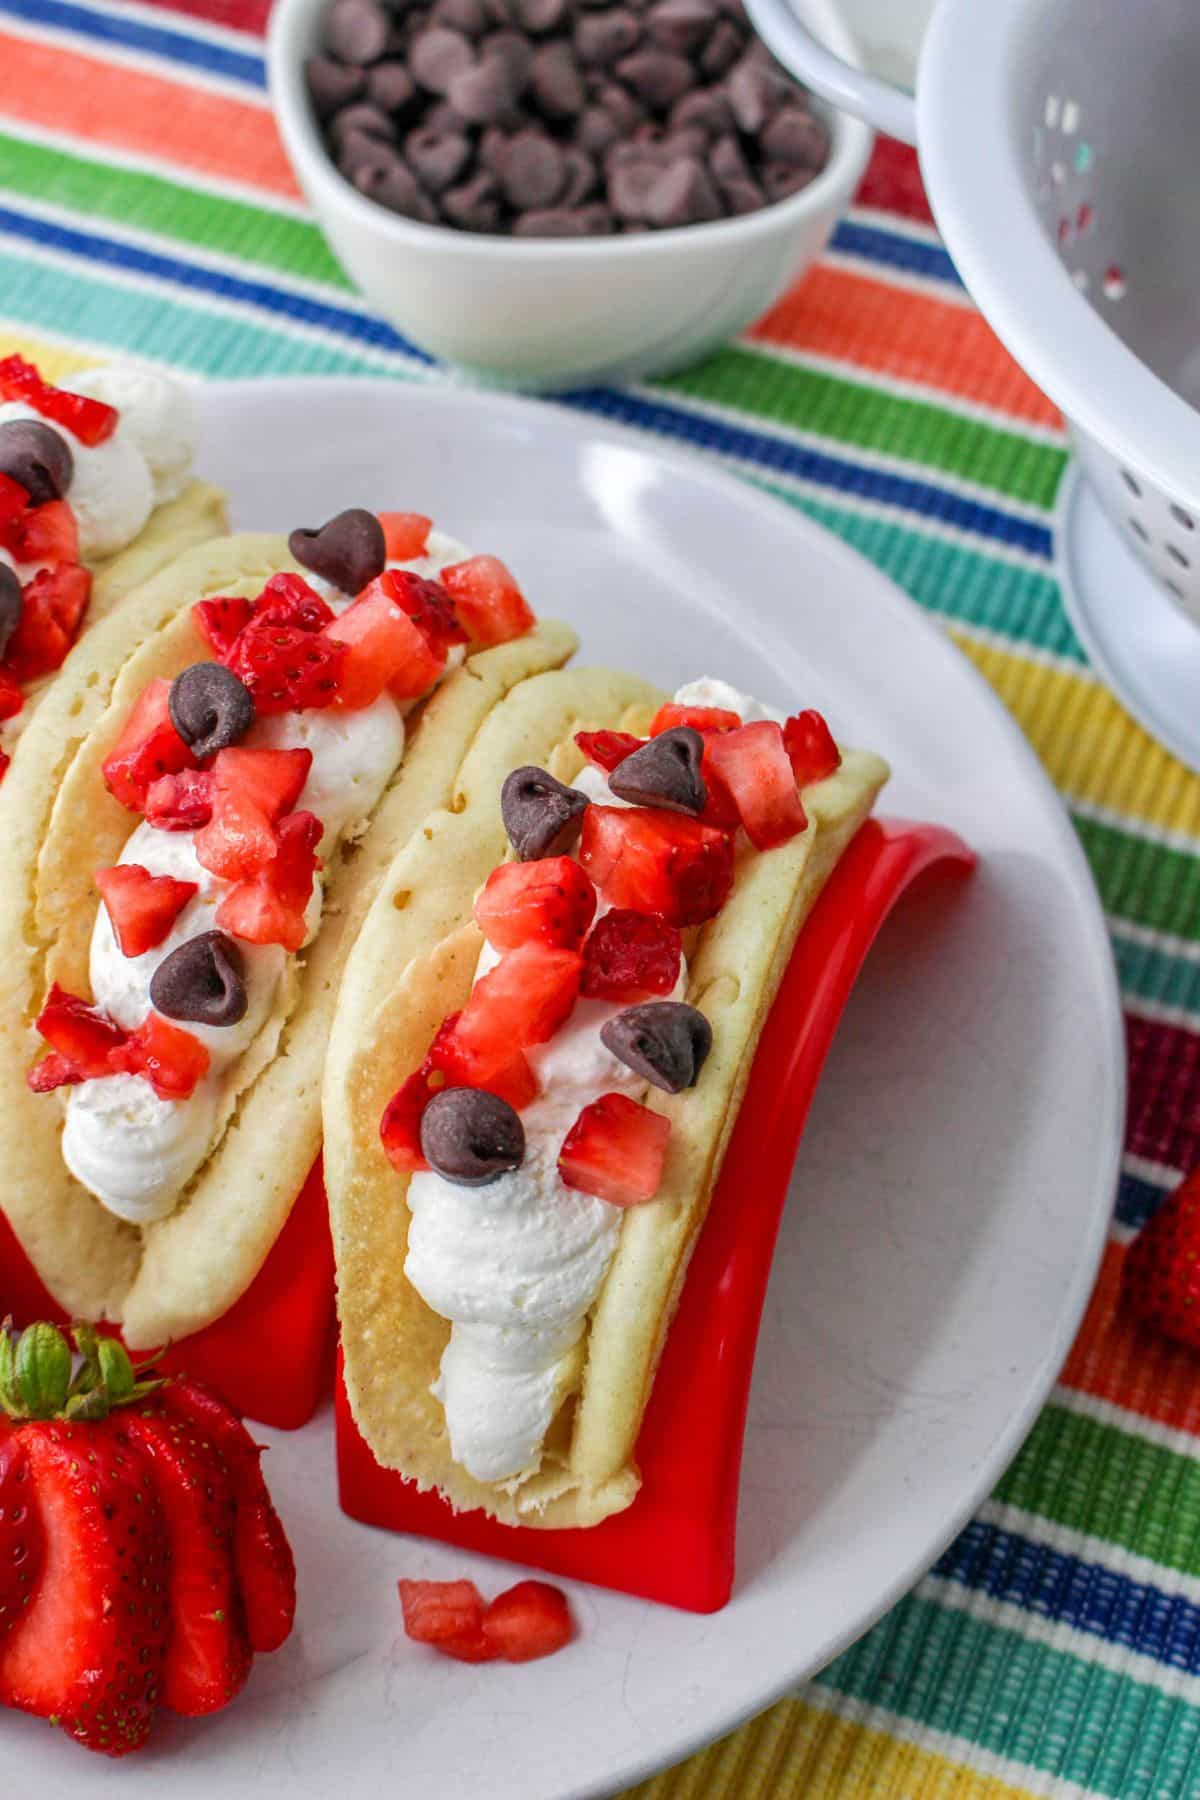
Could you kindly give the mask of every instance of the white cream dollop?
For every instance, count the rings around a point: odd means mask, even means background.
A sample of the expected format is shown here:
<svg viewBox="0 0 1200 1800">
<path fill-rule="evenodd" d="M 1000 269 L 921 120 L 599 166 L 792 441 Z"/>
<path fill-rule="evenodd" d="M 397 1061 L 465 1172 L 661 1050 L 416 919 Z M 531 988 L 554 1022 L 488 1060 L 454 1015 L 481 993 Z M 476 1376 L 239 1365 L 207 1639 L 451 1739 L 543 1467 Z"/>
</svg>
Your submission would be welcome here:
<svg viewBox="0 0 1200 1800">
<path fill-rule="evenodd" d="M 70 390 L 112 405 L 120 414 L 116 436 L 125 436 L 142 455 L 151 476 L 154 503 L 159 506 L 179 497 L 189 482 L 198 447 L 199 417 L 191 387 L 154 369 L 131 363 L 108 365 L 87 369 L 70 378 Z"/>
</svg>

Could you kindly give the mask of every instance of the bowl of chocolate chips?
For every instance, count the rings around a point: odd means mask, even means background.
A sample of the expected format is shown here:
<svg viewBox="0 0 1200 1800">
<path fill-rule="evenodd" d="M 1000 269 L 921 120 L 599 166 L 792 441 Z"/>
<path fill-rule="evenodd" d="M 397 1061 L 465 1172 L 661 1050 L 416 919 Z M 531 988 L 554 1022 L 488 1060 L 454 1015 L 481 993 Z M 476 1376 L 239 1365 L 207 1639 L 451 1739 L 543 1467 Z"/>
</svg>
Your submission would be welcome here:
<svg viewBox="0 0 1200 1800">
<path fill-rule="evenodd" d="M 373 308 L 418 347 L 477 376 L 540 391 L 668 373 L 700 359 L 763 313 L 820 252 L 859 180 L 871 146 L 868 129 L 850 116 L 830 114 L 784 71 L 753 32 L 740 0 L 292 0 L 276 0 L 269 38 L 270 88 L 285 146 L 336 256 Z M 835 52 L 853 59 L 855 52 L 833 0 L 792 0 L 805 24 Z"/>
</svg>

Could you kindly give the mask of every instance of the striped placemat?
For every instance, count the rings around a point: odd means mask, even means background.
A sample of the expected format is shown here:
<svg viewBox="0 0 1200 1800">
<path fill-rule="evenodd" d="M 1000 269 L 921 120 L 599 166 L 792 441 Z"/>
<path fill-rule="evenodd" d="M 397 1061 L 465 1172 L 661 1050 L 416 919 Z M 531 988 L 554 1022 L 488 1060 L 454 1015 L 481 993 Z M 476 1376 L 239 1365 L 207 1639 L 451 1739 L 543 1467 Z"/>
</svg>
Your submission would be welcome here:
<svg viewBox="0 0 1200 1800">
<path fill-rule="evenodd" d="M 1139 730 L 1093 677 L 1063 613 L 1052 572 L 1051 513 L 1066 454 L 1060 418 L 1005 355 L 971 305 L 932 227 L 912 157 L 885 144 L 823 263 L 758 326 L 699 370 L 663 383 L 576 395 L 566 403 L 692 444 L 825 524 L 872 558 L 944 624 L 1013 710 L 1068 804 L 1098 881 L 1123 982 L 1132 1089 L 1125 1162 L 1102 1278 L 1082 1332 L 1051 1401 L 998 1491 L 913 1595 L 798 1696 L 638 1793 L 659 1800 L 715 1796 L 882 1796 L 898 1800 L 1019 1800 L 1028 1795 L 1178 1800 L 1200 1793 L 1200 1362 L 1140 1335 L 1115 1310 L 1120 1265 L 1131 1236 L 1200 1152 L 1200 784 Z M 0 350 L 22 349 L 55 375 L 120 350 L 204 376 L 363 372 L 429 382 L 440 372 L 365 309 L 338 270 L 299 197 L 267 108 L 261 40 L 268 0 L 0 0 Z"/>
</svg>

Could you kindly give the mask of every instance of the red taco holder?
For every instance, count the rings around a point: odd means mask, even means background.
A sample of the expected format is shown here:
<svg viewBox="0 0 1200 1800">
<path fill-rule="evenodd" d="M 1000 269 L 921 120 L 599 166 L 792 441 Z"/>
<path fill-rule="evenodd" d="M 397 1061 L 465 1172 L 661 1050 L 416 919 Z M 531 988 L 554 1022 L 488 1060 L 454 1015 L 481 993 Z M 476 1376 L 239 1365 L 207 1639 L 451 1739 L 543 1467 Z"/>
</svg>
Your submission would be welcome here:
<svg viewBox="0 0 1200 1800">
<path fill-rule="evenodd" d="M 325 1393 L 331 1371 L 334 1330 L 334 1263 L 320 1159 L 315 1163 L 281 1233 L 251 1285 L 229 1311 L 211 1325 L 173 1345 L 155 1360 L 162 1369 L 196 1376 L 211 1384 L 247 1418 L 287 1430 L 307 1423 Z M 0 1212 L 0 1318 L 10 1314 L 18 1326 L 40 1318 L 67 1324 L 68 1317 L 47 1292 Z"/>
<path fill-rule="evenodd" d="M 591 1529 L 542 1530 L 504 1526 L 481 1511 L 457 1513 L 435 1492 L 421 1493 L 397 1473 L 380 1467 L 354 1424 L 339 1368 L 337 1399 L 337 1444 L 341 1506 L 352 1518 L 698 1612 L 716 1611 L 732 1592 L 740 1463 L 756 1341 L 774 1247 L 806 1115 L 837 1024 L 865 956 L 885 919 L 912 882 L 935 865 L 966 875 L 975 865 L 975 855 L 956 835 L 938 826 L 870 819 L 839 862 L 802 932 L 763 1031 L 752 1075 L 657 1374 L 637 1447 L 643 1483 L 632 1506 Z M 748 1166 L 755 1170 L 754 1205 L 747 1205 L 741 1175 Z M 696 1392 L 705 1394 L 705 1433 L 696 1435 Z"/>
</svg>

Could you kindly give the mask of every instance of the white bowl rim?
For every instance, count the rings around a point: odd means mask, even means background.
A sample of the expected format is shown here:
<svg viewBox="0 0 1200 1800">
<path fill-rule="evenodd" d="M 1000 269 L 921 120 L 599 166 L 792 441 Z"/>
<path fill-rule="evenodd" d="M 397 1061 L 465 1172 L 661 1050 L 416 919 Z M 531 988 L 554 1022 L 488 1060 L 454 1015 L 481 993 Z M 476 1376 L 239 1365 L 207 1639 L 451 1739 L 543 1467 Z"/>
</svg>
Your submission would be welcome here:
<svg viewBox="0 0 1200 1800">
<path fill-rule="evenodd" d="M 322 201 L 348 212 L 360 224 L 397 244 L 439 249 L 466 259 L 530 259 L 536 251 L 544 261 L 586 261 L 607 257 L 629 260 L 687 248 L 698 253 L 707 245 L 725 248 L 781 232 L 832 205 L 840 211 L 857 186 L 870 155 L 874 133 L 856 118 L 820 108 L 832 134 L 829 160 L 814 180 L 796 194 L 740 217 L 651 232 L 576 239 L 548 238 L 517 239 L 508 234 L 469 233 L 449 226 L 425 224 L 394 213 L 361 195 L 338 171 L 319 136 L 304 87 L 301 56 L 296 52 L 297 14 L 316 10 L 323 0 L 276 0 L 268 27 L 268 84 L 287 150 L 295 160 L 302 184 L 317 191 Z M 858 49 L 832 0 L 795 0 L 822 41 L 851 61 L 859 62 Z"/>
</svg>

